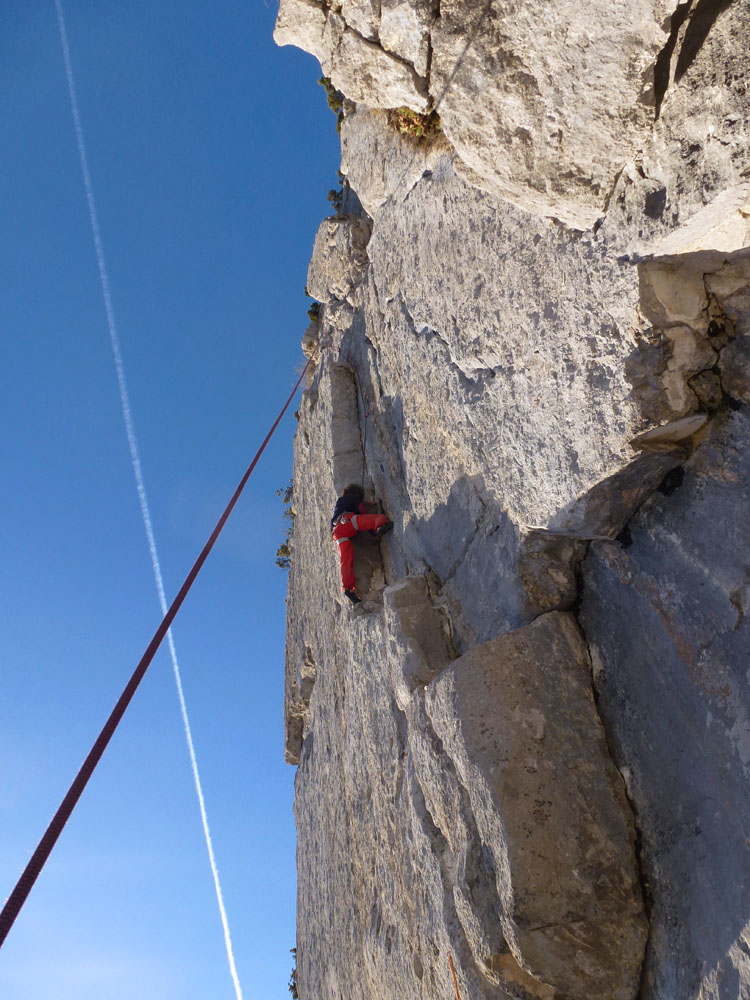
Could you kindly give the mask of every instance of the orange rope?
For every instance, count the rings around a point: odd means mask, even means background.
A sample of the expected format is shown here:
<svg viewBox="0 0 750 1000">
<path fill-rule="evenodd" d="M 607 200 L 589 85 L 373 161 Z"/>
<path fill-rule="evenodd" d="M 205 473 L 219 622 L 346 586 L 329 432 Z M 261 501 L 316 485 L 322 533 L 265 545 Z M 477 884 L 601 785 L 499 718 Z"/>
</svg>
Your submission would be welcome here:
<svg viewBox="0 0 750 1000">
<path fill-rule="evenodd" d="M 451 954 L 449 952 L 448 958 L 449 964 L 453 979 L 457 1000 L 461 1000 L 457 978 L 453 961 Z"/>
</svg>

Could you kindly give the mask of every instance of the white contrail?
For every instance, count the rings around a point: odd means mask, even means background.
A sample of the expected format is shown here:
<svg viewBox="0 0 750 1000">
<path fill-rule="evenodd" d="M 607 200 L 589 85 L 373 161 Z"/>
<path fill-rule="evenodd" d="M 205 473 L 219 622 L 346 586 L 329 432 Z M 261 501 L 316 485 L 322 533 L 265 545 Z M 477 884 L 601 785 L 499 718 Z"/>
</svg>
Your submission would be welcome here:
<svg viewBox="0 0 750 1000">
<path fill-rule="evenodd" d="M 119 339 L 116 326 L 96 208 L 76 94 L 61 0 L 55 0 L 69 94 L 99 273 L 121 401 L 121 405 L 143 522 L 147 538 L 156 586 L 163 616 L 168 610 L 160 565 L 143 477 L 139 451 L 129 401 Z M 201 818 L 217 899 L 231 975 L 238 1000 L 242 1000 L 242 993 L 236 968 L 227 916 L 210 834 L 205 804 L 173 637 L 170 629 L 167 634 L 169 648 Z"/>
</svg>

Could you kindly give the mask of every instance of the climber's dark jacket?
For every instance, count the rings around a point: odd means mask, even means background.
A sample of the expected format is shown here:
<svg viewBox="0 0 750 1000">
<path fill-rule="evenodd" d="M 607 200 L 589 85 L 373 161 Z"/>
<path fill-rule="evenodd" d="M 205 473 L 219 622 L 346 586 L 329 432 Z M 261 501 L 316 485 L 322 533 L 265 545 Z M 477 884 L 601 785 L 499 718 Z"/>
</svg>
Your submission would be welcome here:
<svg viewBox="0 0 750 1000">
<path fill-rule="evenodd" d="M 363 514 L 367 513 L 364 503 L 358 500 L 357 496 L 345 494 L 338 498 L 334 510 L 330 525 L 331 534 L 333 532 L 337 519 L 344 513 L 358 513 Z"/>
</svg>

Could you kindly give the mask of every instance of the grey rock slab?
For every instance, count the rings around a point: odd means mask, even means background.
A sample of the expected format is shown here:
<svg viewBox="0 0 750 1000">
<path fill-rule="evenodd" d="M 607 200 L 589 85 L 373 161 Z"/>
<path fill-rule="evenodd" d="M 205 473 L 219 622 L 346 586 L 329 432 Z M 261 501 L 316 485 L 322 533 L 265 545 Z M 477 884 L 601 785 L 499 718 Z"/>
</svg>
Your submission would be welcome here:
<svg viewBox="0 0 750 1000">
<path fill-rule="evenodd" d="M 671 996 L 738 1000 L 750 991 L 746 952 L 750 901 L 748 829 L 750 825 L 750 674 L 750 629 L 747 618 L 750 574 L 750 478 L 747 457 L 750 446 L 750 421 L 745 407 L 716 421 L 708 438 L 667 491 L 654 494 L 630 524 L 627 545 L 595 544 L 583 565 L 582 621 L 594 661 L 599 705 L 618 764 L 627 770 L 629 790 L 636 811 L 644 870 L 652 896 L 651 932 L 642 997 L 647 1000 Z"/>
<path fill-rule="evenodd" d="M 662 27 L 665 5 L 643 0 L 633 3 L 597 0 L 576 4 L 550 4 L 542 0 L 518 4 L 496 0 L 442 0 L 439 19 L 431 35 L 433 49 L 430 86 L 446 135 L 474 177 L 518 206 L 539 215 L 553 215 L 575 228 L 588 229 L 603 213 L 606 197 L 619 171 L 641 146 L 650 132 L 653 115 L 652 72 L 658 53 L 668 38 Z"/>
<path fill-rule="evenodd" d="M 330 78 L 333 85 L 351 100 L 368 106 L 391 108 L 407 106 L 418 112 L 426 111 L 429 103 L 425 81 L 409 62 L 384 50 L 377 42 L 379 3 L 375 0 L 357 3 L 343 2 L 340 13 L 310 0 L 282 0 L 274 32 L 274 39 L 280 46 L 291 44 L 311 53 L 320 61 L 324 74 Z"/>
<path fill-rule="evenodd" d="M 341 129 L 341 169 L 358 195 L 364 208 L 371 217 L 375 218 L 381 206 L 391 197 L 403 198 L 426 171 L 431 169 L 435 161 L 450 151 L 447 142 L 439 138 L 430 142 L 418 142 L 401 135 L 390 125 L 386 111 L 358 107 L 354 113 L 345 116 Z"/>
<path fill-rule="evenodd" d="M 631 263 L 613 261 L 607 247 L 594 245 L 559 227 L 542 224 L 464 183 L 445 156 L 415 184 L 403 204 L 392 199 L 380 209 L 368 248 L 370 267 L 362 299 L 385 393 L 401 399 L 404 429 L 401 442 L 409 492 L 417 517 L 431 518 L 461 477 L 481 476 L 515 523 L 544 526 L 597 483 L 622 468 L 632 457 L 628 441 L 646 427 L 627 375 L 626 362 L 637 346 L 631 330 L 638 304 L 637 271 Z M 592 294 L 602 304 L 596 311 L 589 308 Z"/>
<path fill-rule="evenodd" d="M 322 302 L 337 299 L 343 301 L 351 297 L 356 286 L 361 279 L 362 273 L 368 262 L 366 249 L 370 236 L 370 226 L 365 218 L 354 216 L 344 218 L 329 217 L 320 224 L 315 240 L 307 277 L 307 288 L 310 295 Z"/>
<path fill-rule="evenodd" d="M 430 29 L 434 21 L 433 4 L 426 2 L 419 3 L 412 0 L 381 0 L 379 36 L 383 48 L 410 63 L 421 77 L 426 77 L 429 68 Z"/>
<path fill-rule="evenodd" d="M 334 86 L 352 100 L 370 107 L 396 108 L 406 106 L 417 112 L 425 112 L 429 105 L 425 82 L 409 63 L 383 50 L 379 45 L 367 40 L 355 32 L 346 28 L 331 56 L 329 75 Z"/>
<path fill-rule="evenodd" d="M 744 248 L 733 252 L 706 250 L 651 257 L 639 265 L 641 306 L 647 318 L 656 326 L 663 328 L 687 326 L 704 335 L 712 319 L 722 317 L 730 319 L 734 325 L 747 327 L 750 321 L 750 249 Z"/>
<path fill-rule="evenodd" d="M 359 422 L 359 413 L 356 384 L 353 371 L 344 365 L 332 364 L 330 370 L 330 376 L 327 384 L 330 390 L 331 406 L 331 422 L 330 426 L 331 440 L 330 460 L 332 464 L 333 476 L 333 493 L 332 504 L 347 484 L 358 483 L 361 479 L 362 457 L 362 446 Z"/>
<path fill-rule="evenodd" d="M 610 235 L 617 230 L 623 243 L 640 256 L 702 250 L 735 250 L 744 245 L 743 192 L 747 184 L 750 149 L 750 90 L 747 86 L 747 51 L 738 41 L 750 33 L 750 9 L 745 3 L 693 3 L 690 7 L 680 4 L 671 20 L 676 21 L 689 14 L 678 32 L 670 31 L 670 43 L 662 49 L 655 76 L 662 76 L 657 95 L 658 118 L 646 143 L 621 172 L 610 193 L 601 234 Z"/>
<path fill-rule="evenodd" d="M 273 36 L 278 46 L 293 45 L 313 54 L 321 63 L 328 59 L 329 47 L 325 37 L 325 32 L 327 15 L 324 7 L 313 0 L 281 0 Z"/>
<path fill-rule="evenodd" d="M 467 686 L 485 672 L 464 658 L 511 633 L 514 644 L 541 613 L 578 606 L 578 584 L 608 743 L 635 802 L 639 849 L 652 928 L 639 1000 L 739 1000 L 749 995 L 747 867 L 748 665 L 747 413 L 750 328 L 746 199 L 750 162 L 750 91 L 747 81 L 750 4 L 652 4 L 487 4 L 488 29 L 474 32 L 482 4 L 444 0 L 436 23 L 420 4 L 382 0 L 376 40 L 371 1 L 332 8 L 283 0 L 278 31 L 314 52 L 351 98 L 342 130 L 342 164 L 374 226 L 365 259 L 341 231 L 322 238 L 318 286 L 323 304 L 318 332 L 304 339 L 316 358 L 300 406 L 295 440 L 292 554 L 287 606 L 286 753 L 298 766 L 295 809 L 298 832 L 298 966 L 301 995 L 322 1000 L 456 1000 L 446 955 L 453 954 L 464 1000 L 612 996 L 635 980 L 644 924 L 625 904 L 634 868 L 612 889 L 614 844 L 632 845 L 626 805 L 603 809 L 607 754 L 592 702 L 578 696 L 588 667 L 575 642 L 537 642 L 503 685 L 490 669 L 487 696 L 472 715 L 446 692 L 435 721 L 426 709 L 432 690 L 449 681 L 466 701 L 457 666 L 467 667 Z M 358 543 L 355 563 L 367 610 L 355 615 L 341 602 L 337 555 L 327 525 L 337 490 L 358 478 L 396 523 L 387 540 Z M 385 109 L 414 95 L 439 102 L 446 84 L 443 137 L 426 144 L 395 133 Z M 562 769 L 558 787 L 584 799 L 562 838 L 544 834 L 566 803 L 536 794 L 539 780 L 580 750 L 585 764 Z M 665 453 L 636 451 L 630 442 L 699 411 L 706 426 Z M 491 770 L 488 735 L 509 744 L 505 802 Z M 592 542 L 580 576 L 586 538 L 619 530 L 620 543 Z M 510 692 L 528 698 L 506 726 Z M 359 212 L 357 199 L 346 191 L 341 216 Z M 429 68 L 423 71 L 423 31 L 430 33 Z M 547 759 L 545 746 L 559 739 L 563 750 Z"/>
<path fill-rule="evenodd" d="M 396 667 L 392 682 L 396 700 L 401 710 L 405 710 L 415 688 L 425 685 L 442 670 L 451 657 L 449 648 L 447 623 L 442 621 L 431 600 L 424 576 L 411 576 L 398 581 L 384 590 L 385 622 L 389 632 L 394 637 L 390 640 L 392 651 L 396 654 L 391 659 Z"/>
<path fill-rule="evenodd" d="M 381 0 L 341 0 L 341 15 L 350 27 L 367 40 L 378 41 Z"/>
<path fill-rule="evenodd" d="M 594 702 L 588 653 L 572 616 L 553 612 L 523 628 L 468 651 L 428 685 L 426 711 L 468 793 L 481 839 L 492 848 L 504 935 L 517 962 L 534 978 L 574 997 L 622 1000 L 636 996 L 647 930 L 635 858 L 635 830 L 622 779 L 611 761 Z"/>
<path fill-rule="evenodd" d="M 499 903 L 491 847 L 482 841 L 475 824 L 467 790 L 460 782 L 452 761 L 434 730 L 426 711 L 424 690 L 417 690 L 406 708 L 408 761 L 423 797 L 425 813 L 433 831 L 433 839 L 440 852 L 442 878 L 447 896 L 445 906 L 461 931 L 452 935 L 459 948 L 463 942 L 484 979 L 481 995 L 495 995 L 492 986 L 501 987 L 501 996 L 508 995 L 502 987 L 513 981 L 501 964 L 513 959 L 504 938 L 499 913 Z M 524 974 L 531 989 L 520 994 L 524 997 L 550 994 L 548 988 Z"/>
<path fill-rule="evenodd" d="M 671 353 L 667 360 L 667 369 L 661 379 L 661 396 L 666 395 L 674 411 L 693 409 L 697 403 L 712 411 L 721 404 L 722 391 L 739 400 L 745 400 L 750 387 L 747 359 L 747 340 L 750 335 L 750 250 L 744 248 L 733 252 L 706 250 L 652 257 L 639 264 L 641 307 L 643 314 L 663 335 Z M 663 436 L 661 428 L 654 428 L 638 436 L 633 443 L 640 447 Z M 698 418 L 691 416 L 675 423 L 675 427 Z"/>
<path fill-rule="evenodd" d="M 634 459 L 612 475 L 591 487 L 584 496 L 577 499 L 552 519 L 549 529 L 579 539 L 592 539 L 617 536 L 640 505 L 658 486 L 668 472 L 679 463 L 679 459 L 670 454 L 682 442 L 703 427 L 707 418 L 705 414 L 698 414 L 644 433 L 633 440 L 634 447 L 645 449 L 650 447 L 656 451 L 666 450 L 668 454 L 647 454 Z"/>
<path fill-rule="evenodd" d="M 307 625 L 321 651 L 311 706 L 313 717 L 302 748 L 296 782 L 295 815 L 299 837 L 298 864 L 298 917 L 304 930 L 298 941 L 297 964 L 300 993 L 335 1000 L 343 995 L 357 1000 L 403 995 L 426 1000 L 452 1000 L 454 993 L 446 962 L 449 950 L 454 955 L 463 989 L 472 996 L 507 998 L 477 971 L 462 935 L 453 900 L 453 852 L 434 821 L 412 759 L 405 716 L 395 708 L 388 682 L 382 617 L 374 614 L 336 619 L 324 630 L 311 618 Z M 434 774 L 441 784 L 444 780 L 439 768 Z"/>
<path fill-rule="evenodd" d="M 744 48 L 737 40 L 747 36 L 750 17 L 745 4 L 679 4 L 674 0 L 640 0 L 635 4 L 597 0 L 575 5 L 532 0 L 521 5 L 502 0 L 444 0 L 437 19 L 425 0 L 383 0 L 375 39 L 375 0 L 347 1 L 346 20 L 360 26 L 356 32 L 333 10 L 323 26 L 324 8 L 304 0 L 283 0 L 276 32 L 280 44 L 295 43 L 316 55 L 336 85 L 352 100 L 377 109 L 405 105 L 422 112 L 432 103 L 440 112 L 445 135 L 457 153 L 456 168 L 469 181 L 536 215 L 556 217 L 574 228 L 587 230 L 607 215 L 629 230 L 629 243 L 642 254 L 699 248 L 736 249 L 747 242 L 748 95 Z M 670 242 L 673 230 L 683 231 Z"/>
<path fill-rule="evenodd" d="M 727 253 L 747 247 L 750 243 L 750 185 L 741 183 L 721 191 L 709 203 L 699 210 L 681 225 L 654 244 L 644 244 L 643 252 L 661 256 L 709 250 Z M 666 198 L 666 186 L 663 190 Z"/>
<path fill-rule="evenodd" d="M 724 348 L 721 354 L 720 366 L 722 387 L 725 392 L 732 397 L 745 403 L 750 403 L 750 336 L 739 336 Z"/>
<path fill-rule="evenodd" d="M 645 432 L 634 439 L 632 443 L 634 447 L 645 451 L 658 452 L 673 449 L 700 432 L 706 425 L 708 418 L 705 413 L 699 413 L 681 418 Z M 659 482 L 654 482 L 649 494 Z M 663 472 L 669 471 L 665 467 Z"/>
</svg>

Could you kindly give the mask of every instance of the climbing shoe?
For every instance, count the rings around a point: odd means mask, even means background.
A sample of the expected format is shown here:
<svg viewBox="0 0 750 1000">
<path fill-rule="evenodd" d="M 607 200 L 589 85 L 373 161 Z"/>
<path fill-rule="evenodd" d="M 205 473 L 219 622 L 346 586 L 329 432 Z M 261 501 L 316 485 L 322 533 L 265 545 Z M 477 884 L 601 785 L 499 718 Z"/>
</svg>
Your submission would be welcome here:
<svg viewBox="0 0 750 1000">
<path fill-rule="evenodd" d="M 375 531 L 376 537 L 380 538 L 390 531 L 394 526 L 393 522 L 389 520 Z"/>
<path fill-rule="evenodd" d="M 344 595 L 348 598 L 350 602 L 354 605 L 362 603 L 360 599 L 354 590 L 344 590 Z"/>
</svg>

